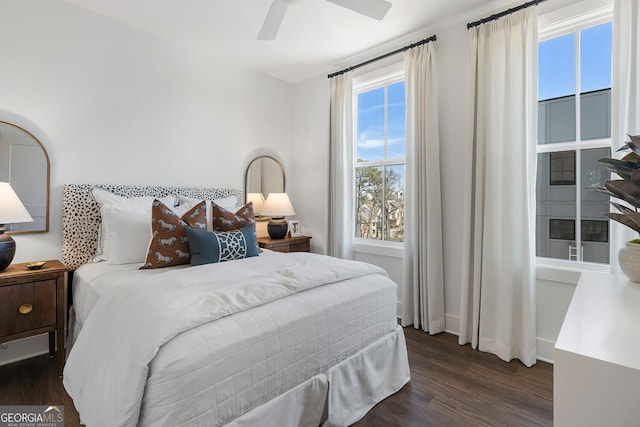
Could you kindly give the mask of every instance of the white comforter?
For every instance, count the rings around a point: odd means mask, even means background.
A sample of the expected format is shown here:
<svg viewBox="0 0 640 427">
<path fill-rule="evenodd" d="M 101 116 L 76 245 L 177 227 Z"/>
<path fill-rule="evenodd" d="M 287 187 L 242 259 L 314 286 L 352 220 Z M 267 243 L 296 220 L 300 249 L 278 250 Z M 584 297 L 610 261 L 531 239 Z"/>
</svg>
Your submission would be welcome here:
<svg viewBox="0 0 640 427">
<path fill-rule="evenodd" d="M 385 275 L 384 271 L 371 265 L 304 253 L 298 253 L 280 257 L 257 257 L 244 260 L 173 270 L 144 279 L 130 286 L 126 292 L 107 292 L 100 297 L 87 318 L 67 361 L 64 373 L 64 384 L 81 415 L 82 422 L 90 426 L 132 426 L 137 424 L 149 366 L 161 346 L 180 333 L 216 319 L 321 285 L 372 274 Z"/>
</svg>

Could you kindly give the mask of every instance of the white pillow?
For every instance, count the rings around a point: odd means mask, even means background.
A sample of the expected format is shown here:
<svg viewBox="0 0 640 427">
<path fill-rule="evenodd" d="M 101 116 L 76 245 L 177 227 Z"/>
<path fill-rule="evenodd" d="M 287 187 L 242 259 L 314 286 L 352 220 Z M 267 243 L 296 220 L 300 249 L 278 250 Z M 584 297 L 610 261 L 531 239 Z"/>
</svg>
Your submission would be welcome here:
<svg viewBox="0 0 640 427">
<path fill-rule="evenodd" d="M 224 209 L 235 213 L 236 211 L 240 206 L 238 206 L 239 202 L 237 196 L 233 195 L 228 196 L 223 198 L 215 199 L 212 201 Z"/>
<path fill-rule="evenodd" d="M 110 203 L 104 205 L 101 209 L 104 230 L 109 230 L 104 233 L 105 252 L 108 256 L 107 261 L 112 264 L 142 263 L 145 261 L 149 243 L 151 236 L 151 213 L 137 207 L 132 207 L 125 204 L 116 204 Z"/>
<path fill-rule="evenodd" d="M 145 215 L 147 223 L 146 231 L 147 235 L 144 244 L 148 246 L 151 236 L 151 210 L 153 201 L 157 197 L 149 196 L 145 196 L 128 198 L 116 195 L 107 190 L 94 186 L 91 190 L 91 194 L 99 205 L 101 210 L 102 222 L 99 229 L 98 236 L 98 246 L 96 254 L 93 259 L 93 262 L 104 261 L 110 261 L 112 256 L 111 251 L 111 247 L 117 247 L 119 242 L 113 243 L 111 241 L 112 237 L 118 238 L 122 233 L 112 230 L 110 218 L 104 219 L 109 216 L 109 211 L 105 212 L 105 207 L 114 205 L 128 208 L 131 210 L 137 210 Z M 169 195 L 158 199 L 168 206 L 172 207 L 176 205 L 179 198 L 175 195 Z M 115 255 L 117 259 L 121 259 L 121 255 Z M 119 216 L 116 221 L 120 220 Z"/>
<path fill-rule="evenodd" d="M 213 202 L 227 210 L 235 213 L 238 208 L 239 201 L 236 195 L 232 195 L 222 198 L 214 199 Z M 182 195 L 178 195 L 179 203 L 178 207 L 182 208 L 184 203 L 191 206 L 183 212 L 185 212 L 189 209 L 202 201 L 202 199 L 197 199 Z M 206 200 L 206 207 L 207 231 L 212 231 L 212 216 L 211 201 Z"/>
<path fill-rule="evenodd" d="M 107 204 L 102 207 L 103 219 L 109 231 L 109 238 L 105 240 L 109 245 L 107 251 L 109 256 L 107 261 L 111 264 L 145 263 L 152 237 L 151 212 L 147 213 L 144 209 L 129 206 L 125 204 Z M 180 217 L 196 205 L 188 203 L 176 207 L 170 208 Z"/>
</svg>

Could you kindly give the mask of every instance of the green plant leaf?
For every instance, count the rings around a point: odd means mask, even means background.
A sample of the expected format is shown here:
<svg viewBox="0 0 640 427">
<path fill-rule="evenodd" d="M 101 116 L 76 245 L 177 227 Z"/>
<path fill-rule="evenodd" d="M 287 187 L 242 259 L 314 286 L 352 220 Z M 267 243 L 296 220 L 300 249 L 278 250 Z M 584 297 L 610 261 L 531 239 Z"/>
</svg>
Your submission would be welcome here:
<svg viewBox="0 0 640 427">
<path fill-rule="evenodd" d="M 616 150 L 616 152 L 624 151 L 626 150 L 630 150 L 637 155 L 640 155 L 640 146 L 637 145 L 631 142 L 626 142 L 623 146 Z"/>
<path fill-rule="evenodd" d="M 606 189 L 613 193 L 616 198 L 623 200 L 628 203 L 637 208 L 640 208 L 640 199 L 634 195 L 629 193 L 631 190 L 635 195 L 635 190 L 636 186 L 630 188 L 630 181 L 616 180 L 611 180 L 604 183 Z"/>
<path fill-rule="evenodd" d="M 624 214 L 618 213 L 607 212 L 602 214 L 603 215 L 630 228 L 639 233 L 640 233 L 640 225 L 636 224 L 634 221 Z"/>
<path fill-rule="evenodd" d="M 622 160 L 628 162 L 639 164 L 640 164 L 640 156 L 637 154 L 633 152 L 631 152 L 622 157 L 621 161 Z"/>
<path fill-rule="evenodd" d="M 617 196 L 616 194 L 611 192 L 605 188 L 601 187 L 591 186 L 593 187 L 587 187 L 587 190 L 596 192 L 604 195 L 610 197 L 618 198 L 618 194 Z"/>
<path fill-rule="evenodd" d="M 616 173 L 624 179 L 630 179 L 632 174 L 638 170 L 640 170 L 640 164 L 636 162 L 616 159 L 612 158 L 605 158 L 607 157 L 596 160 L 601 164 L 611 171 Z M 635 153 L 629 153 L 635 155 L 636 157 Z"/>
<path fill-rule="evenodd" d="M 626 206 L 616 202 L 611 202 L 610 204 L 620 211 L 622 213 L 624 213 L 627 209 L 631 210 Z"/>
<path fill-rule="evenodd" d="M 640 201 L 640 186 L 636 185 L 632 182 L 627 180 L 609 180 L 604 183 L 605 187 L 616 194 L 627 195 L 635 199 Z"/>
<path fill-rule="evenodd" d="M 639 228 L 640 226 L 640 213 L 633 210 L 626 206 L 622 205 L 618 203 L 612 202 L 611 204 L 623 214 L 636 224 Z"/>
<path fill-rule="evenodd" d="M 616 152 L 618 152 L 627 150 L 631 150 L 635 154 L 640 156 L 640 135 L 633 136 L 628 134 L 627 135 L 631 140 L 632 141 L 625 142 L 623 146 L 616 150 Z"/>
</svg>

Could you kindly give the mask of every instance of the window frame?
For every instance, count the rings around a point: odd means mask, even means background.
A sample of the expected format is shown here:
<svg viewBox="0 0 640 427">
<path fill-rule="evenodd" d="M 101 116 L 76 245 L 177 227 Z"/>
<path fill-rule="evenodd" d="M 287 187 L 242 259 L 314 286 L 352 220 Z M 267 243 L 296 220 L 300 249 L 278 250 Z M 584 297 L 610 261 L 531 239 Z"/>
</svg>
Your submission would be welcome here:
<svg viewBox="0 0 640 427">
<path fill-rule="evenodd" d="M 378 167 L 402 165 L 406 167 L 406 151 L 404 158 L 388 158 L 383 160 L 358 163 L 357 158 L 358 130 L 358 94 L 404 81 L 405 79 L 404 63 L 401 61 L 354 77 L 352 91 L 352 114 L 353 120 L 352 151 L 353 155 L 352 180 L 350 184 L 354 190 L 354 209 L 349 219 L 354 222 L 353 251 L 377 255 L 397 257 L 402 258 L 404 242 L 399 242 L 387 240 L 381 239 L 369 239 L 356 237 L 358 207 L 356 201 L 357 195 L 355 191 L 356 179 L 356 169 L 366 167 Z M 388 146 L 387 142 L 388 134 L 387 111 L 385 111 L 385 158 L 388 153 Z M 387 94 L 385 90 L 385 104 Z M 406 186 L 406 173 L 405 175 L 405 188 Z"/>
<path fill-rule="evenodd" d="M 613 4 L 608 4 L 592 10 L 572 13 L 571 7 L 556 13 L 549 14 L 554 16 L 549 19 L 541 18 L 538 30 L 538 44 L 548 40 L 572 33 L 576 35 L 574 48 L 575 60 L 575 111 L 576 141 L 541 144 L 536 140 L 536 155 L 564 151 L 575 151 L 576 209 L 574 221 L 576 230 L 576 248 L 581 247 L 583 239 L 581 235 L 582 229 L 581 205 L 579 195 L 581 186 L 581 177 L 579 172 L 581 165 L 581 150 L 601 148 L 608 148 L 613 151 L 612 137 L 581 141 L 581 130 L 580 51 L 581 47 L 579 34 L 583 30 L 611 22 L 613 18 Z M 536 267 L 580 271 L 610 271 L 611 257 L 608 264 L 591 262 L 580 260 L 571 260 L 541 257 L 536 256 Z M 609 242 L 610 247 L 615 244 L 611 231 L 609 226 Z M 614 78 L 612 74 L 612 87 Z"/>
</svg>

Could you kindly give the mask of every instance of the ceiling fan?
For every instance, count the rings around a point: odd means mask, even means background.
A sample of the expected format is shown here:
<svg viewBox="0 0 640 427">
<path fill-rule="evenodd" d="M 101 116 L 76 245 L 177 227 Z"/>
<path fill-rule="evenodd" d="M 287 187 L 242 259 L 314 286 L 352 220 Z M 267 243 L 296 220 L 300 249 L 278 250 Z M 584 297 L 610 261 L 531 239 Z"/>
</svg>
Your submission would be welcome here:
<svg viewBox="0 0 640 427">
<path fill-rule="evenodd" d="M 258 35 L 258 40 L 274 40 L 278 32 L 288 6 L 299 0 L 273 0 L 272 4 L 263 23 L 262 27 Z M 330 2 L 356 12 L 381 21 L 392 5 L 390 1 L 384 0 L 325 0 Z"/>
</svg>

